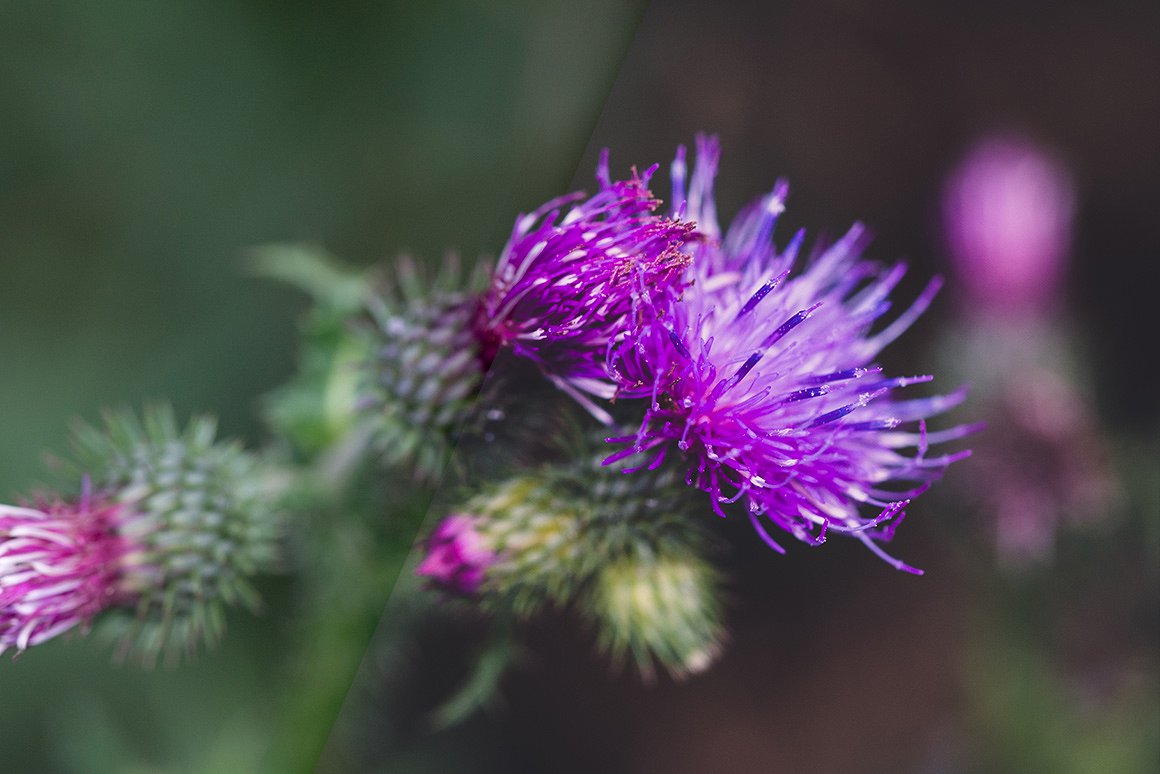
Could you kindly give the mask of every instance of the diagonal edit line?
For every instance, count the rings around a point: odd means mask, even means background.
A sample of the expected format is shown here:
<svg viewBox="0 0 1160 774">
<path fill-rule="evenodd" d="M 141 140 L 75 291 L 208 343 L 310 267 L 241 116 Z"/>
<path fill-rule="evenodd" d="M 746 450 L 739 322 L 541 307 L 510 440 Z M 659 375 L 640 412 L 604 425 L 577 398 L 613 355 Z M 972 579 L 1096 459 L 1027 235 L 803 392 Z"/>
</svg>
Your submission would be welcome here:
<svg viewBox="0 0 1160 774">
<path fill-rule="evenodd" d="M 348 688 L 316 766 L 317 771 L 339 771 L 382 762 L 374 758 L 391 754 L 376 737 L 383 732 L 375 726 L 377 712 L 392 699 L 382 696 L 383 670 L 380 663 L 402 632 L 414 623 L 420 584 L 415 572 L 420 552 L 413 548 L 399 566 L 377 627 Z M 483 419 L 483 427 L 470 427 L 462 420 L 454 430 L 449 465 L 434 476 L 434 489 L 421 522 L 412 526 L 427 530 L 443 512 L 464 481 L 487 476 L 491 468 L 504 463 L 487 444 L 485 436 L 504 425 L 503 410 L 486 403 L 486 396 L 493 394 L 504 376 L 500 372 L 509 366 L 510 355 L 487 362 L 478 393 L 484 400 L 475 413 Z M 623 36 L 618 49 L 603 62 L 590 64 L 603 70 L 604 84 L 599 100 L 592 94 L 588 132 L 584 139 L 589 145 L 608 91 L 613 87 L 618 64 L 626 54 L 641 15 L 639 6 L 633 13 L 622 13 L 615 34 Z M 591 169 L 578 168 L 577 160 L 582 155 L 578 148 L 569 153 L 572 184 L 560 191 L 593 190 Z M 564 389 L 576 389 L 572 383 L 583 385 L 581 377 L 564 385 Z M 448 279 L 445 265 L 436 287 Z M 367 744 L 368 735 L 375 742 Z"/>
</svg>

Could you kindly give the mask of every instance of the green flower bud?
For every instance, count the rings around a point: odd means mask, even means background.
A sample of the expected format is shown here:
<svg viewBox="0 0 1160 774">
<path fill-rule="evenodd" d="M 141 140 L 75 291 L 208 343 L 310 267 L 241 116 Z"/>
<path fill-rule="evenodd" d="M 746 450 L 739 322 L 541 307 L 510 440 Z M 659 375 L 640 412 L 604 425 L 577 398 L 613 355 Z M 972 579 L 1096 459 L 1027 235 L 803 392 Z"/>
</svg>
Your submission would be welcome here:
<svg viewBox="0 0 1160 774">
<path fill-rule="evenodd" d="M 107 616 L 105 632 L 119 639 L 121 656 L 137 651 L 150 664 L 163 652 L 173 661 L 181 650 L 191 655 L 199 642 L 214 645 L 224 632 L 225 607 L 237 604 L 256 610 L 261 602 L 251 582 L 254 575 L 276 568 L 283 523 L 259 461 L 235 444 L 215 443 L 215 422 L 207 418 L 195 418 L 182 431 L 169 408 L 147 409 L 141 421 L 129 413 L 108 414 L 103 431 L 84 425 L 75 431 L 76 468 L 91 477 L 93 488 L 121 509 L 118 537 L 133 549 L 119 559 L 120 615 Z"/>
<path fill-rule="evenodd" d="M 511 479 L 472 498 L 434 528 L 418 571 L 444 590 L 476 600 L 486 610 L 508 605 L 520 616 L 532 615 L 548 603 L 563 606 L 576 602 L 598 629 L 598 645 L 618 662 L 630 653 L 642 674 L 651 679 L 656 661 L 677 678 L 703 671 L 718 657 L 724 640 L 718 573 L 706 558 L 712 546 L 690 511 L 696 504 L 671 470 L 645 471 L 626 477 L 618 465 L 603 466 L 590 454 L 580 454 L 581 463 L 544 468 L 532 474 Z"/>
<path fill-rule="evenodd" d="M 599 627 L 598 643 L 617 663 L 630 653 L 644 678 L 652 679 L 654 658 L 674 677 L 681 678 L 704 671 L 715 661 L 721 651 L 725 635 L 721 617 L 717 574 L 713 567 L 691 551 L 663 547 L 658 550 L 639 546 L 607 563 L 598 571 L 585 605 L 586 611 Z"/>
</svg>

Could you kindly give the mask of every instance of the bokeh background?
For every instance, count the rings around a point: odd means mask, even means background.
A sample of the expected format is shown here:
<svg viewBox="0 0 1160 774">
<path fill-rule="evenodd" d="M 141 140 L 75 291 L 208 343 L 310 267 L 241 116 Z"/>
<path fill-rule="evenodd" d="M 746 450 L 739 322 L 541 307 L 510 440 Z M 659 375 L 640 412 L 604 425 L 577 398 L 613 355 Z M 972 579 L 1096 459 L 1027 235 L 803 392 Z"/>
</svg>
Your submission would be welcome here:
<svg viewBox="0 0 1160 774">
<path fill-rule="evenodd" d="M 532 661 L 505 681 L 501 708 L 439 734 L 414 723 L 362 763 L 388 771 L 1139 771 L 1160 767 L 1160 576 L 1160 405 L 1153 377 L 1160 189 L 1159 11 L 1153 3 L 872 3 L 847 0 L 809 4 L 567 3 L 291 4 L 237 2 L 0 4 L 0 262 L 0 397 L 6 428 L 0 447 L 0 492 L 9 502 L 43 478 L 42 452 L 63 450 L 71 417 L 95 418 L 100 408 L 165 397 L 182 412 L 214 411 L 226 432 L 262 443 L 255 402 L 291 374 L 304 296 L 246 273 L 245 251 L 266 242 L 309 241 L 362 266 L 407 251 L 432 262 L 450 247 L 469 257 L 499 250 L 516 213 L 589 180 L 599 147 L 610 147 L 615 170 L 662 161 L 698 130 L 718 132 L 725 147 L 717 199 L 724 220 L 781 175 L 793 183 L 783 236 L 799 226 L 834 235 L 861 219 L 876 233 L 871 256 L 913 264 L 903 295 L 950 267 L 938 210 L 945 177 L 980 136 L 1015 131 L 1051 149 L 1069 168 L 1077 189 L 1075 236 L 1058 321 L 1073 383 L 1102 438 L 1118 489 L 1092 524 L 1062 531 L 1050 557 L 1014 570 L 997 559 L 984 514 L 964 505 L 971 478 L 959 469 L 914 508 L 894 547 L 929 573 L 921 580 L 893 572 L 855 545 L 770 555 L 741 525 L 725 526 L 733 545 L 732 646 L 715 670 L 686 684 L 643 686 L 591 654 L 591 634 L 562 616 L 526 631 Z M 309 679 L 278 657 L 293 650 L 295 581 L 270 580 L 264 617 L 233 616 L 224 646 L 188 667 L 150 672 L 111 665 L 108 653 L 83 640 L 53 642 L 0 667 L 0 748 L 13 771 L 245 771 L 267 765 L 288 735 L 325 737 L 338 707 L 295 713 L 295 683 Z M 885 355 L 889 370 L 922 373 L 956 362 L 955 335 L 966 313 L 950 287 L 925 319 Z M 373 623 L 352 629 L 344 653 L 359 654 Z M 439 672 L 442 651 L 435 647 L 416 672 Z M 342 733 L 375 738 L 375 724 Z M 1015 468 L 1029 462 L 1000 447 Z"/>
</svg>

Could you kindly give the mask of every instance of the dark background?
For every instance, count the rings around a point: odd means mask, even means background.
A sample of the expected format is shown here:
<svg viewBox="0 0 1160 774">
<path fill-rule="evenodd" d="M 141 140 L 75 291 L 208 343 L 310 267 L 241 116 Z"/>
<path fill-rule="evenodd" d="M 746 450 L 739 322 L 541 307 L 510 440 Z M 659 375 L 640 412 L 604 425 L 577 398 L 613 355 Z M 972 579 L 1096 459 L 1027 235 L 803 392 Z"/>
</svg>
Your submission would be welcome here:
<svg viewBox="0 0 1160 774">
<path fill-rule="evenodd" d="M 1148 299 L 1160 276 L 1160 240 L 1152 223 L 1160 198 L 1160 101 L 1156 87 L 1160 79 L 1160 9 L 1149 3 L 878 3 L 837 0 L 810 4 L 758 4 L 658 3 L 650 8 L 606 105 L 584 165 L 594 162 L 596 146 L 610 145 L 622 164 L 670 160 L 674 146 L 701 130 L 719 133 L 724 148 L 719 193 L 722 219 L 782 175 L 792 183 L 784 235 L 801 226 L 836 234 L 856 220 L 865 221 L 877 236 L 870 255 L 886 261 L 901 256 L 915 267 L 913 288 L 947 267 L 939 220 L 939 199 L 945 176 L 980 136 L 1001 132 L 1021 134 L 1061 155 L 1076 179 L 1080 196 L 1067 307 L 1089 352 L 1102 412 L 1119 428 L 1140 433 L 1156 427 L 1160 404 L 1140 338 L 1155 327 Z"/>
<path fill-rule="evenodd" d="M 1155 212 L 1160 205 L 1160 8 L 1148 3 L 877 3 L 841 0 L 807 4 L 654 3 L 646 13 L 586 153 L 580 180 L 605 145 L 620 166 L 662 162 L 662 181 L 674 146 L 702 130 L 720 134 L 723 151 L 717 190 L 721 223 L 782 176 L 792 184 L 780 240 L 801 227 L 835 236 L 860 219 L 877 235 L 868 255 L 884 262 L 904 257 L 913 268 L 897 295 L 911 299 L 933 273 L 950 273 L 939 215 L 945 178 L 977 140 L 996 133 L 1019 134 L 1057 154 L 1075 178 L 1078 200 L 1071 264 L 1058 326 L 1079 366 L 1070 374 L 1114 448 L 1126 502 L 1092 516 L 1116 525 L 1064 536 L 1049 566 L 1004 573 L 979 532 L 986 520 L 954 499 L 967 480 L 952 467 L 948 489 L 918 501 L 891 548 L 928 570 L 922 580 L 890 571 L 858 546 L 834 541 L 815 551 L 793 545 L 787 558 L 772 556 L 743 524 L 732 524 L 733 642 L 720 666 L 689 684 L 641 689 L 630 681 L 608 679 L 608 666 L 591 656 L 587 671 L 568 668 L 584 659 L 584 631 L 563 621 L 534 630 L 542 652 L 560 654 L 514 680 L 516 727 L 528 728 L 528 770 L 641 772 L 1144 771 L 1160 767 L 1160 715 L 1156 666 L 1160 500 L 1160 401 L 1149 351 L 1160 268 Z M 930 313 L 882 356 L 889 370 L 930 374 L 955 353 L 938 350 L 966 312 L 952 279 Z M 970 404 L 954 416 L 973 419 Z"/>
</svg>

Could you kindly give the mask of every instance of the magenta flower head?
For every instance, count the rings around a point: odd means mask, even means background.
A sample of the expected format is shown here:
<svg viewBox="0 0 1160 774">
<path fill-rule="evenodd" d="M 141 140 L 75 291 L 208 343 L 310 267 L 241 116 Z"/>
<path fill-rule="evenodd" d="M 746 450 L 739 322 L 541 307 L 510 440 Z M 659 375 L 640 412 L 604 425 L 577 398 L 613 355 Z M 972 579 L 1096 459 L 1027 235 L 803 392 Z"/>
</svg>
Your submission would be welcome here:
<svg viewBox="0 0 1160 774">
<path fill-rule="evenodd" d="M 77 460 L 62 464 L 62 472 L 84 471 L 79 496 L 63 498 L 42 498 L 26 506 L 0 506 L 0 652 L 15 647 L 19 652 L 76 627 L 86 630 L 98 615 L 101 634 L 119 642 L 118 659 L 136 653 L 149 665 L 163 652 L 172 664 L 182 652 L 192 656 L 197 643 L 215 644 L 225 629 L 225 608 L 240 603 L 255 609 L 260 601 L 251 577 L 276 567 L 282 524 L 276 486 L 265 474 L 262 462 L 236 445 L 216 442 L 214 421 L 197 417 L 182 430 L 170 408 L 147 408 L 142 419 L 126 412 L 108 413 L 104 429 L 78 424 L 73 436 Z"/>
<path fill-rule="evenodd" d="M 553 199 L 531 213 L 518 218 L 510 238 L 499 257 L 488 289 L 484 294 L 476 328 L 483 345 L 483 359 L 489 363 L 499 348 L 510 345 L 516 355 L 532 360 L 557 385 L 604 419 L 607 415 L 584 397 L 585 393 L 607 399 L 616 392 L 604 366 L 608 344 L 626 331 L 636 294 L 664 295 L 681 282 L 690 257 L 682 250 L 691 233 L 691 224 L 653 214 L 660 204 L 647 187 L 655 166 L 624 181 L 610 180 L 607 152 L 603 153 L 596 174 L 601 189 L 587 200 L 582 193 Z"/>
<path fill-rule="evenodd" d="M 483 582 L 486 571 L 496 560 L 496 554 L 485 545 L 485 540 L 475 527 L 475 519 L 468 515 L 454 514 L 441 521 L 428 540 L 426 556 L 415 571 L 418 575 L 429 578 L 433 584 L 449 592 L 467 595 L 475 593 Z"/>
<path fill-rule="evenodd" d="M 784 181 L 743 211 L 722 238 L 716 224 L 712 189 L 719 149 L 714 139 L 699 138 L 695 169 L 687 181 L 684 150 L 679 150 L 672 169 L 675 215 L 696 221 L 703 240 L 695 247 L 691 286 L 681 296 L 675 289 L 661 302 L 642 294 L 638 304 L 639 331 L 609 349 L 609 367 L 621 381 L 620 397 L 647 397 L 647 413 L 636 437 L 616 439 L 629 444 L 606 462 L 643 454 L 646 466 L 658 466 L 674 449 L 688 460 L 688 482 L 709 493 L 720 516 L 723 502 L 744 501 L 755 530 L 774 550 L 783 551 L 767 529 L 770 524 L 803 541 L 819 545 L 829 533 L 851 534 L 898 569 L 919 572 L 886 554 L 875 541 L 890 539 L 906 505 L 952 462 L 968 452 L 928 457 L 928 445 L 961 437 L 972 429 L 964 426 L 927 434 L 924 420 L 951 408 L 964 398 L 963 390 L 945 396 L 898 399 L 897 390 L 932 379 L 928 376 L 886 377 L 874 361 L 879 352 L 907 329 L 928 307 L 940 285 L 932 281 L 910 306 L 886 325 L 878 324 L 891 307 L 889 296 L 906 271 L 905 265 L 881 266 L 859 257 L 869 238 L 859 224 L 831 245 L 818 247 L 803 267 L 797 263 L 805 232 L 799 232 L 779 251 L 771 238 L 788 191 Z"/>
<path fill-rule="evenodd" d="M 91 494 L 87 489 L 75 503 L 44 500 L 28 506 L 0 506 L 0 654 L 12 647 L 21 652 L 79 626 L 87 628 L 92 618 L 107 607 L 123 601 L 119 588 L 121 559 L 132 548 L 120 535 L 119 525 L 123 520 L 124 507 Z"/>
<path fill-rule="evenodd" d="M 984 141 L 972 150 L 947 182 L 943 204 L 944 223 L 951 254 L 964 289 L 969 293 L 972 307 L 993 313 L 1043 307 L 1058 293 L 1070 240 L 1074 201 L 1074 188 L 1064 168 L 1031 142 L 1011 137 L 994 137 Z"/>
</svg>

